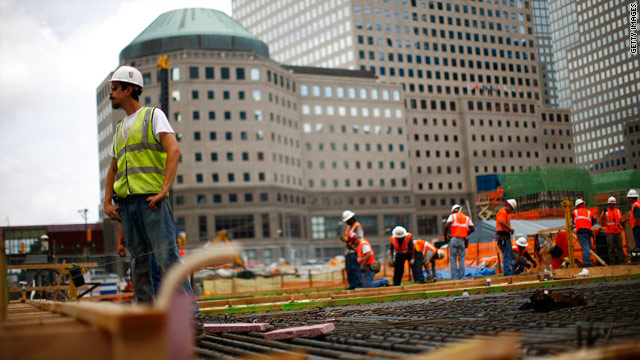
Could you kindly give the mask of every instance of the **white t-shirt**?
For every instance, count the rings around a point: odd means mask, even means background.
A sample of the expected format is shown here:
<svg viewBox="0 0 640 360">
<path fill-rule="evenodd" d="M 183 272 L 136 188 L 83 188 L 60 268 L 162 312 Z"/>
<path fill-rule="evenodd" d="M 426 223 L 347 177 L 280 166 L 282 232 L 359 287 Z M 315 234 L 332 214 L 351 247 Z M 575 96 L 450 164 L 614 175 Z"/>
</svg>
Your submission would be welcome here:
<svg viewBox="0 0 640 360">
<path fill-rule="evenodd" d="M 363 254 L 367 254 L 367 253 L 372 251 L 371 247 L 367 244 L 363 244 L 362 248 L 362 252 Z"/>
<path fill-rule="evenodd" d="M 159 133 L 175 133 L 170 124 L 164 112 L 157 107 L 153 113 L 152 126 L 152 130 L 154 138 L 159 144 L 160 140 Z M 123 138 L 127 139 L 131 128 L 135 120 L 139 113 L 143 108 L 141 108 L 133 114 L 125 117 L 122 129 Z M 110 157 L 115 158 L 114 146 L 116 133 L 114 137 L 112 144 L 110 148 Z"/>
<path fill-rule="evenodd" d="M 447 217 L 446 223 L 453 223 L 454 220 L 453 219 L 452 215 L 449 215 L 448 219 Z M 468 226 L 474 226 L 474 225 L 470 217 L 468 217 Z"/>
</svg>

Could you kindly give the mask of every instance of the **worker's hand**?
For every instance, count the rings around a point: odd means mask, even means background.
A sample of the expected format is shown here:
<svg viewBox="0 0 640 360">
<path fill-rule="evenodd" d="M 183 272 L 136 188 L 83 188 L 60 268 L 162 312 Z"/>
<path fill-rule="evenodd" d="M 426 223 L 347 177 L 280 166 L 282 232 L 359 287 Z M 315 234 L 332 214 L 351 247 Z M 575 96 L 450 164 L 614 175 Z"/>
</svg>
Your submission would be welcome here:
<svg viewBox="0 0 640 360">
<path fill-rule="evenodd" d="M 360 266 L 360 270 L 361 272 L 365 272 L 366 270 L 366 266 L 365 264 L 361 264 Z"/>
<path fill-rule="evenodd" d="M 531 268 L 531 264 L 527 263 L 526 262 L 525 266 L 527 269 Z"/>
<path fill-rule="evenodd" d="M 533 266 L 534 268 L 537 267 L 537 264 L 534 260 L 533 262 Z"/>
<path fill-rule="evenodd" d="M 167 197 L 167 193 L 161 192 L 157 194 L 152 196 L 147 197 L 146 200 L 147 201 L 149 206 L 152 211 L 156 211 L 158 209 L 157 205 L 163 200 Z"/>
<path fill-rule="evenodd" d="M 392 265 L 392 268 L 395 264 L 395 259 L 391 258 L 393 259 L 390 259 L 389 263 L 391 267 Z"/>
<path fill-rule="evenodd" d="M 512 228 L 510 228 L 510 233 L 511 235 L 514 234 L 515 230 Z"/>
<path fill-rule="evenodd" d="M 123 221 L 118 213 L 119 207 L 115 206 L 110 202 L 105 202 L 103 205 L 103 209 L 105 214 L 111 219 L 115 221 Z"/>
<path fill-rule="evenodd" d="M 117 252 L 120 257 L 126 257 L 126 248 L 125 248 L 123 243 L 122 242 L 118 242 L 117 248 Z"/>
<path fill-rule="evenodd" d="M 414 265 L 415 261 L 415 260 L 413 257 L 410 261 L 410 265 Z"/>
<path fill-rule="evenodd" d="M 467 248 L 469 244 L 469 241 L 466 237 L 464 241 L 465 243 L 465 248 Z"/>
</svg>

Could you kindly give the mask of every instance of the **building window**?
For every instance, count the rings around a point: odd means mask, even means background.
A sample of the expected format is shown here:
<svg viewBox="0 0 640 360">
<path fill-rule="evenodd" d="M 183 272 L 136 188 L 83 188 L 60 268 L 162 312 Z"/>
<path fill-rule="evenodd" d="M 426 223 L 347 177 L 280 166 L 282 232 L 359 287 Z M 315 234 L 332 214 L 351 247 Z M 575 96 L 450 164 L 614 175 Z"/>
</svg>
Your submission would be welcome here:
<svg viewBox="0 0 640 360">
<path fill-rule="evenodd" d="M 205 78 L 208 79 L 214 79 L 214 68 L 212 67 L 205 67 Z"/>
<path fill-rule="evenodd" d="M 240 68 L 236 68 L 236 80 L 244 80 L 245 78 L 245 70 L 246 69 L 238 67 Z"/>
<path fill-rule="evenodd" d="M 198 71 L 199 70 L 198 67 L 193 67 L 193 66 L 189 68 L 190 79 L 198 79 L 199 76 Z"/>
<path fill-rule="evenodd" d="M 392 229 L 397 226 L 401 226 L 410 231 L 410 215 L 406 214 L 407 215 L 384 215 L 383 220 L 384 228 L 390 228 Z"/>
<path fill-rule="evenodd" d="M 216 232 L 226 229 L 230 238 L 234 239 L 249 238 L 255 238 L 254 223 L 253 215 L 220 215 L 215 217 L 215 228 Z"/>
<path fill-rule="evenodd" d="M 332 238 L 337 236 L 342 235 L 342 229 L 343 225 L 339 217 L 316 216 L 318 217 L 311 217 L 311 225 L 312 239 L 319 239 Z"/>
<path fill-rule="evenodd" d="M 230 69 L 227 67 L 222 67 L 221 70 L 221 79 L 226 80 L 230 79 Z"/>
<path fill-rule="evenodd" d="M 199 238 L 201 240 L 206 240 L 208 236 L 207 231 L 207 220 L 206 216 L 199 216 L 198 218 Z"/>
<path fill-rule="evenodd" d="M 263 238 L 269 238 L 270 236 L 270 231 L 269 214 L 263 214 L 261 215 L 262 219 L 262 234 Z"/>
</svg>

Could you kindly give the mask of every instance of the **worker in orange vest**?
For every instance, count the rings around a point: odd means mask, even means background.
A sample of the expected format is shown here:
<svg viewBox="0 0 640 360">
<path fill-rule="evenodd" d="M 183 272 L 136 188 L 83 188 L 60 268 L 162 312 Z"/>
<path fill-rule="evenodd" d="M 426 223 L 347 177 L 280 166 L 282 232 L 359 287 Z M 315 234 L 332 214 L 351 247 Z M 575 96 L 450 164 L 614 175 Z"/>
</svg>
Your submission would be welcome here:
<svg viewBox="0 0 640 360">
<path fill-rule="evenodd" d="M 357 260 L 356 250 L 356 246 L 349 241 L 348 237 L 351 232 L 355 232 L 360 238 L 364 238 L 364 233 L 362 225 L 356 221 L 354 212 L 349 210 L 345 210 L 342 215 L 342 219 L 345 224 L 345 229 L 344 234 L 340 239 L 346 243 L 345 262 L 345 268 L 347 276 L 347 280 L 349 285 L 349 290 L 362 287 L 362 276 L 361 276 Z"/>
<path fill-rule="evenodd" d="M 632 228 L 635 245 L 636 248 L 640 248 L 640 201 L 638 201 L 638 193 L 634 188 L 628 191 L 627 197 L 629 202 L 632 206 L 629 215 L 629 220 L 631 228 Z"/>
<path fill-rule="evenodd" d="M 572 221 L 577 233 L 578 241 L 582 247 L 583 261 L 583 266 L 588 267 L 593 266 L 590 254 L 592 244 L 591 243 L 591 238 L 593 237 L 593 233 L 591 229 L 594 222 L 594 214 L 592 214 L 590 210 L 586 209 L 585 202 L 581 199 L 577 199 L 575 202 L 576 209 L 571 213 Z"/>
<path fill-rule="evenodd" d="M 526 268 L 535 267 L 538 265 L 528 252 L 527 249 L 528 243 L 526 238 L 520 237 L 512 247 L 512 270 L 514 275 L 521 274 Z"/>
<path fill-rule="evenodd" d="M 611 264 L 624 264 L 625 260 L 625 256 L 622 243 L 622 232 L 624 229 L 621 222 L 622 216 L 621 211 L 616 208 L 617 202 L 615 197 L 611 196 L 608 200 L 608 209 L 605 209 L 601 214 L 599 220 L 600 224 L 605 228 L 606 237 L 608 246 L 609 262 Z"/>
<path fill-rule="evenodd" d="M 413 234 L 408 232 L 403 226 L 396 226 L 393 230 L 390 239 L 390 249 L 389 247 L 391 264 L 394 268 L 393 286 L 397 286 L 401 285 L 402 278 L 404 274 L 405 261 L 409 261 L 412 266 L 415 262 L 414 255 L 414 244 L 412 238 Z"/>
<path fill-rule="evenodd" d="M 452 280 L 461 280 L 465 278 L 465 264 L 466 248 L 468 245 L 468 241 L 467 236 L 474 231 L 474 227 L 473 223 L 469 217 L 460 211 L 461 207 L 457 203 L 452 207 L 450 216 L 447 218 L 444 231 L 445 234 L 450 231 L 449 249 L 450 255 L 449 260 Z"/>
<path fill-rule="evenodd" d="M 511 257 L 512 253 L 511 234 L 513 234 L 514 230 L 510 225 L 510 221 L 509 214 L 516 209 L 517 203 L 515 199 L 508 199 L 505 203 L 504 207 L 500 209 L 496 217 L 496 240 L 503 257 L 503 272 L 504 276 L 508 276 L 512 275 Z"/>
<path fill-rule="evenodd" d="M 374 279 L 376 271 L 374 271 L 373 267 L 375 263 L 375 257 L 373 249 L 368 241 L 364 238 L 360 238 L 356 232 L 351 232 L 348 237 L 350 242 L 356 246 L 357 260 L 360 266 L 363 288 L 373 288 L 387 286 L 388 284 L 388 279 L 384 277 L 379 279 Z"/>
<path fill-rule="evenodd" d="M 436 248 L 433 244 L 425 240 L 415 240 L 415 246 L 414 275 L 416 278 L 416 282 L 424 283 L 423 268 L 426 270 L 427 277 L 427 281 L 431 281 L 432 277 L 429 268 L 430 263 L 434 282 L 437 280 L 435 259 L 442 259 L 446 256 L 444 251 Z"/>
</svg>

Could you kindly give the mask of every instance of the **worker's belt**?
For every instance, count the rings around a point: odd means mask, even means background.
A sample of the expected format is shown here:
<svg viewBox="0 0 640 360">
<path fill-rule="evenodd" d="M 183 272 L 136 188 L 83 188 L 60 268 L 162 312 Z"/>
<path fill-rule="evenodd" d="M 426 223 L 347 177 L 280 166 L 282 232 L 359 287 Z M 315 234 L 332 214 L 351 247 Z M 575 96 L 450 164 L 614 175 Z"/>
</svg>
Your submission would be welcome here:
<svg viewBox="0 0 640 360">
<path fill-rule="evenodd" d="M 498 231 L 497 230 L 496 235 L 501 237 L 504 236 L 510 236 L 510 232 L 508 231 Z"/>
<path fill-rule="evenodd" d="M 144 198 L 145 199 L 150 196 L 154 196 L 158 194 L 128 194 L 127 197 L 123 198 L 119 197 L 114 197 L 114 201 L 119 204 L 128 202 L 129 201 L 133 201 L 140 198 Z"/>
</svg>

